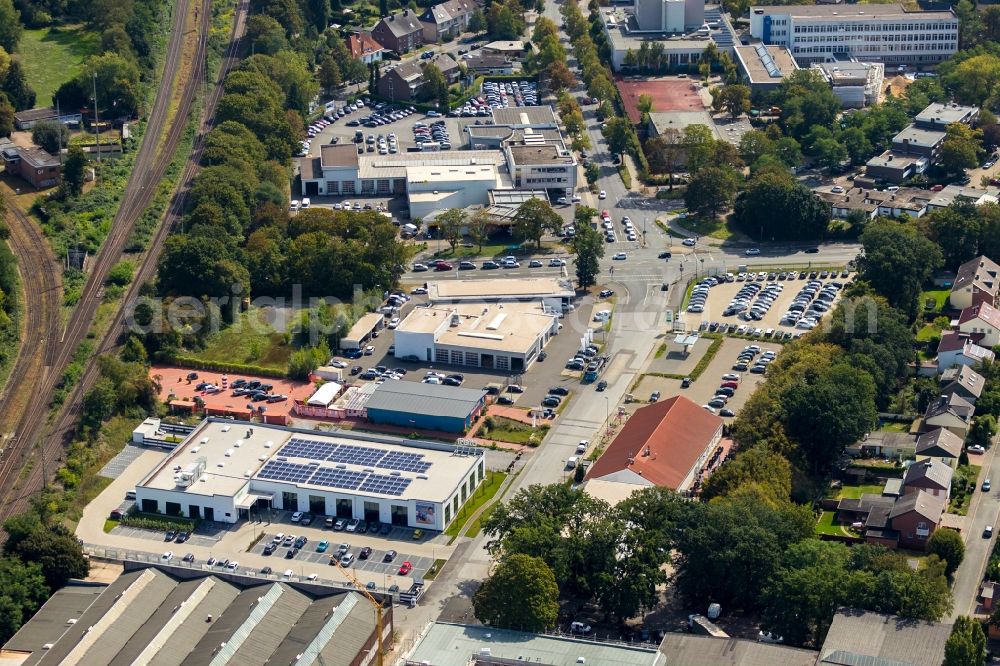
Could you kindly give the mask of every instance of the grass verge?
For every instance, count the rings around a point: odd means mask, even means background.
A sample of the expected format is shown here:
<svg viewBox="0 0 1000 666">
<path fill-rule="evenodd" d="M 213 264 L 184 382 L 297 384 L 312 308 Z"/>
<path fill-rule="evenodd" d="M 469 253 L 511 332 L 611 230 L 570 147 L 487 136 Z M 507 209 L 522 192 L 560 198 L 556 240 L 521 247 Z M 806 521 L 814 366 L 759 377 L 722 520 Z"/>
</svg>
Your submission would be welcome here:
<svg viewBox="0 0 1000 666">
<path fill-rule="evenodd" d="M 261 310 L 252 309 L 242 313 L 235 324 L 210 335 L 206 341 L 204 349 L 187 352 L 188 356 L 207 362 L 221 362 L 238 363 L 258 366 L 283 372 L 287 370 L 288 361 L 293 349 L 286 341 L 284 334 L 274 331 L 262 317 Z"/>
<path fill-rule="evenodd" d="M 484 424 L 477 433 L 476 436 L 483 439 L 496 440 L 516 444 L 526 444 L 530 446 L 538 446 L 545 436 L 550 427 L 546 423 L 532 429 L 531 425 L 500 416 L 491 415 L 486 417 Z"/>
<path fill-rule="evenodd" d="M 950 291 L 946 289 L 933 290 L 925 291 L 921 293 L 920 301 L 923 307 L 925 312 L 943 312 L 947 305 Z M 933 300 L 933 307 L 927 307 L 929 306 Z"/>
<path fill-rule="evenodd" d="M 473 516 L 478 509 L 492 500 L 502 485 L 507 476 L 506 472 L 494 471 L 488 471 L 486 479 L 476 490 L 474 495 L 462 508 L 444 533 L 451 537 L 452 541 L 459 536 L 467 524 L 469 517 Z"/>
</svg>

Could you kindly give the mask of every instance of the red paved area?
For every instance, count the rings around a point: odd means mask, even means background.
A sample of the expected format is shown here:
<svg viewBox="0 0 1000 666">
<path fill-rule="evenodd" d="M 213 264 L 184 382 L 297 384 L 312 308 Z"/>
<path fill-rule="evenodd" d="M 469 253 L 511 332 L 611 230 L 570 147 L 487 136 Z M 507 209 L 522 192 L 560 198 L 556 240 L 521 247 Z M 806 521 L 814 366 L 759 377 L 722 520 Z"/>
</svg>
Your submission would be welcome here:
<svg viewBox="0 0 1000 666">
<path fill-rule="evenodd" d="M 212 415 L 231 415 L 245 419 L 251 415 L 247 405 L 252 404 L 256 407 L 266 406 L 266 415 L 270 421 L 287 419 L 295 399 L 306 400 L 315 390 L 312 384 L 308 382 L 206 371 L 194 371 L 188 368 L 181 368 L 166 366 L 153 366 L 150 370 L 150 376 L 160 384 L 161 388 L 159 399 L 174 409 L 190 411 L 194 409 L 194 396 L 204 399 L 206 411 Z M 201 391 L 195 391 L 195 385 L 205 380 L 220 386 L 224 376 L 231 382 L 237 379 L 257 380 L 275 386 L 271 393 L 288 395 L 289 400 L 278 403 L 251 403 L 244 397 L 232 397 L 231 390 L 209 395 Z M 186 376 L 192 372 L 197 372 L 198 380 L 188 381 Z"/>
<path fill-rule="evenodd" d="M 616 77 L 616 84 L 621 94 L 629 119 L 634 123 L 640 122 L 641 114 L 638 109 L 638 98 L 644 94 L 649 95 L 653 102 L 653 112 L 690 111 L 700 111 L 706 108 L 702 100 L 694 87 L 697 83 L 688 78 L 680 79 L 675 77 L 629 78 Z"/>
</svg>

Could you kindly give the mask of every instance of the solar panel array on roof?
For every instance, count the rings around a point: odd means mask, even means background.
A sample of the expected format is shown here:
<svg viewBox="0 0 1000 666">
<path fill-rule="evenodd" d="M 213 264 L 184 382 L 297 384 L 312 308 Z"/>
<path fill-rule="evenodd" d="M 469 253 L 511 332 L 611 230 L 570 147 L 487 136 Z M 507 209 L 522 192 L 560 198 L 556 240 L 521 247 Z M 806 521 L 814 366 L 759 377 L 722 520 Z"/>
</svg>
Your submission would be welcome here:
<svg viewBox="0 0 1000 666">
<path fill-rule="evenodd" d="M 316 472 L 309 482 L 313 485 L 353 490 L 357 490 L 367 475 L 367 473 L 321 467 Z"/>
<path fill-rule="evenodd" d="M 314 460 L 327 460 L 337 445 L 332 443 L 314 440 L 296 438 L 292 438 L 281 450 L 281 455 Z"/>
<path fill-rule="evenodd" d="M 271 480 L 284 481 L 295 483 L 300 483 L 306 481 L 313 473 L 317 468 L 313 466 L 282 461 L 271 460 L 264 465 L 258 474 L 258 478 Z"/>
<path fill-rule="evenodd" d="M 431 467 L 431 463 L 423 461 L 423 455 L 403 452 L 390 451 L 375 466 L 379 468 L 424 473 Z"/>
<path fill-rule="evenodd" d="M 327 457 L 328 461 L 365 466 L 372 466 L 385 456 L 389 451 L 381 449 L 341 444 Z"/>
<path fill-rule="evenodd" d="M 762 64 L 772 78 L 780 78 L 781 74 L 780 70 L 775 63 L 772 57 L 764 45 L 758 44 L 754 48 Z"/>
<path fill-rule="evenodd" d="M 410 483 L 411 479 L 403 477 L 388 476 L 376 474 L 369 474 L 365 481 L 361 484 L 360 491 L 365 492 L 370 492 L 393 496 L 398 496 L 402 494 Z"/>
</svg>

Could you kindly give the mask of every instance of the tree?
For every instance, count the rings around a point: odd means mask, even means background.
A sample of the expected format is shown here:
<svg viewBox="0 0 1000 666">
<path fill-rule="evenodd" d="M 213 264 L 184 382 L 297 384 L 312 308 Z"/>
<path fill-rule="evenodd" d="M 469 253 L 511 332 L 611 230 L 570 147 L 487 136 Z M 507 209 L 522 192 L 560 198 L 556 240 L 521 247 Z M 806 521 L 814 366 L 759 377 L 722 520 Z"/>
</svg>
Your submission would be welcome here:
<svg viewBox="0 0 1000 666">
<path fill-rule="evenodd" d="M 798 441 L 804 461 L 815 474 L 821 474 L 829 469 L 840 457 L 847 445 L 854 443 L 870 430 L 876 420 L 875 384 L 872 375 L 866 371 L 847 364 L 839 363 L 802 378 L 781 397 L 785 412 L 784 425 L 789 435 Z"/>
<path fill-rule="evenodd" d="M 818 163 L 827 168 L 831 168 L 847 160 L 848 154 L 846 149 L 838 140 L 831 138 L 822 138 L 813 145 L 813 151 L 817 158 Z"/>
<path fill-rule="evenodd" d="M 630 122 L 627 118 L 615 117 L 608 120 L 602 132 L 608 144 L 609 150 L 620 155 L 624 154 L 628 148 L 630 134 L 632 130 Z"/>
<path fill-rule="evenodd" d="M 486 18 L 482 10 L 477 7 L 470 17 L 468 27 L 469 32 L 476 34 L 481 33 L 487 29 Z"/>
<path fill-rule="evenodd" d="M 287 48 L 288 44 L 285 34 L 285 30 L 273 17 L 261 14 L 257 14 L 247 18 L 246 29 L 246 36 L 250 41 L 252 53 L 261 53 L 269 55 L 273 55 Z"/>
<path fill-rule="evenodd" d="M 646 94 L 641 94 L 638 99 L 637 107 L 642 115 L 647 115 L 653 111 L 653 101 L 650 95 Z"/>
<path fill-rule="evenodd" d="M 0 137 L 8 136 L 14 131 L 14 118 L 15 110 L 4 93 L 0 91 Z"/>
<path fill-rule="evenodd" d="M 945 654 L 942 666 L 984 666 L 986 659 L 986 640 L 981 623 L 974 618 L 967 616 L 959 616 L 955 620 L 951 633 L 945 643 Z"/>
<path fill-rule="evenodd" d="M 449 103 L 448 83 L 444 75 L 439 67 L 433 63 L 429 62 L 423 66 L 423 84 L 420 88 L 420 98 L 425 101 L 432 101 L 437 103 L 441 108 L 448 109 Z"/>
<path fill-rule="evenodd" d="M 559 610 L 558 597 L 559 592 L 553 572 L 540 558 L 515 553 L 501 561 L 491 575 L 482 584 L 473 597 L 473 606 L 476 617 L 482 622 L 501 627 L 515 628 L 523 631 L 538 632 L 553 628 L 556 624 Z"/>
<path fill-rule="evenodd" d="M 722 211 L 728 209 L 732 203 L 739 184 L 739 175 L 729 167 L 707 167 L 693 174 L 685 192 L 685 203 L 687 207 L 698 215 L 714 219 Z"/>
<path fill-rule="evenodd" d="M 32 141 L 51 155 L 58 155 L 62 147 L 68 143 L 69 133 L 65 125 L 57 120 L 43 120 L 36 123 L 32 129 Z"/>
<path fill-rule="evenodd" d="M 576 80 L 572 72 L 563 60 L 556 60 L 549 64 L 546 71 L 552 91 L 557 92 L 564 89 L 570 88 L 575 84 Z"/>
<path fill-rule="evenodd" d="M 578 284 L 581 289 L 586 289 L 596 284 L 596 278 L 600 271 L 600 259 L 604 256 L 605 246 L 603 239 L 596 229 L 591 226 L 589 220 L 584 224 L 578 225 L 571 246 L 576 256 L 575 262 Z"/>
<path fill-rule="evenodd" d="M 451 208 L 437 215 L 434 221 L 438 226 L 440 230 L 441 236 L 450 246 L 453 254 L 462 238 L 463 229 L 466 224 L 466 215 L 463 209 L 457 208 Z"/>
<path fill-rule="evenodd" d="M 783 80 L 776 97 L 782 110 L 781 116 L 782 124 L 788 135 L 799 140 L 813 128 L 818 126 L 831 127 L 840 109 L 840 104 L 829 86 L 817 71 L 802 69 L 794 72 Z"/>
<path fill-rule="evenodd" d="M 664 132 L 646 142 L 645 151 L 650 170 L 656 173 L 666 173 L 669 178 L 668 188 L 672 190 L 674 183 L 673 175 L 681 165 L 685 154 L 681 134 L 676 128 L 667 128 Z"/>
<path fill-rule="evenodd" d="M 734 460 L 715 471 L 708 479 L 702 488 L 701 497 L 706 502 L 714 498 L 728 496 L 743 486 L 754 486 L 775 500 L 788 500 L 791 493 L 791 466 L 786 458 L 766 446 L 757 446 L 742 452 Z"/>
<path fill-rule="evenodd" d="M 332 94 L 332 91 L 342 85 L 342 77 L 340 68 L 332 56 L 328 54 L 324 56 L 320 64 L 319 79 L 321 85 L 326 94 Z"/>
<path fill-rule="evenodd" d="M 13 546 L 5 546 L 5 552 L 16 555 L 25 562 L 33 562 L 39 564 L 49 589 L 54 592 L 62 587 L 72 578 L 85 578 L 89 571 L 89 561 L 84 557 L 81 546 L 73 535 L 60 526 L 47 527 L 41 526 L 26 537 L 20 540 Z"/>
<path fill-rule="evenodd" d="M 523 238 L 534 241 L 539 249 L 541 249 L 541 238 L 546 232 L 555 233 L 562 228 L 562 218 L 552 208 L 548 202 L 537 198 L 532 198 L 520 205 L 515 215 L 516 226 L 519 233 Z"/>
<path fill-rule="evenodd" d="M 946 575 L 951 576 L 957 569 L 964 558 L 965 550 L 964 542 L 959 532 L 949 529 L 943 528 L 935 530 L 928 542 L 928 552 L 939 556 L 946 564 Z"/>
<path fill-rule="evenodd" d="M 992 53 L 983 53 L 962 59 L 950 72 L 946 72 L 942 77 L 944 86 L 952 92 L 957 102 L 970 105 L 984 105 L 995 93 L 1000 82 L 1000 56 Z"/>
<path fill-rule="evenodd" d="M 910 225 L 886 219 L 879 219 L 867 225 L 860 238 L 865 251 L 860 261 L 860 272 L 877 293 L 885 297 L 891 305 L 900 309 L 912 318 L 918 314 L 920 305 L 919 298 L 923 286 L 943 261 L 940 249 L 933 243 L 921 235 Z"/>
<path fill-rule="evenodd" d="M 983 133 L 962 123 L 952 123 L 947 128 L 945 138 L 941 145 L 940 165 L 948 173 L 959 173 L 968 168 L 975 168 L 978 164 L 978 159 Z"/>
<path fill-rule="evenodd" d="M 943 266 L 949 270 L 956 270 L 961 264 L 974 257 L 979 253 L 979 241 L 987 216 L 981 216 L 979 208 L 970 202 L 961 200 L 955 202 L 946 208 L 935 209 L 931 214 L 918 219 L 918 227 L 923 234 L 939 246 L 943 256 Z"/>
<path fill-rule="evenodd" d="M 23 562 L 15 557 L 1 557 L 0 562 L 0 640 L 8 640 L 37 610 L 50 596 L 41 568 L 36 562 Z"/>
<path fill-rule="evenodd" d="M 485 208 L 481 208 L 474 213 L 469 219 L 468 224 L 468 235 L 478 244 L 478 252 L 482 252 L 483 245 L 488 239 L 490 230 L 494 225 L 489 214 Z"/>
<path fill-rule="evenodd" d="M 967 439 L 967 444 L 981 446 L 988 449 L 992 443 L 992 438 L 997 434 L 997 425 L 995 417 L 992 414 L 986 413 L 974 417 Z"/>
<path fill-rule="evenodd" d="M 66 161 L 63 167 L 62 174 L 62 179 L 69 193 L 73 196 L 78 196 L 82 191 L 84 181 L 86 176 L 85 172 L 88 161 L 87 156 L 79 145 L 72 145 L 69 149 Z"/>
<path fill-rule="evenodd" d="M 23 30 L 20 18 L 20 13 L 14 6 L 12 0 L 0 0 L 0 46 L 8 52 L 13 53 L 17 48 Z"/>
<path fill-rule="evenodd" d="M 17 111 L 34 108 L 36 100 L 36 93 L 29 85 L 20 61 L 15 59 L 9 63 L 7 74 L 2 86 L 2 90 L 10 102 Z"/>
<path fill-rule="evenodd" d="M 746 113 L 751 109 L 750 92 L 749 87 L 741 84 L 733 84 L 711 89 L 713 101 L 713 108 L 717 111 L 725 110 L 734 118 Z"/>
</svg>

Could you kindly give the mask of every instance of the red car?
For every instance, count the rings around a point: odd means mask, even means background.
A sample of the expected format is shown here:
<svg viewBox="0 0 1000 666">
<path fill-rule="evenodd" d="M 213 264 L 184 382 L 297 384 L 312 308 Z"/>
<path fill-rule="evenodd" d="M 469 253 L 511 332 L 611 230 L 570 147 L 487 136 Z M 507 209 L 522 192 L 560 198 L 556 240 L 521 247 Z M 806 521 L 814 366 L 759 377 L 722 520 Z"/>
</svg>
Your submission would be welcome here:
<svg viewBox="0 0 1000 666">
<path fill-rule="evenodd" d="M 399 569 L 398 575 L 406 575 L 411 572 L 413 568 L 411 562 L 407 561 L 404 561 Z"/>
<path fill-rule="evenodd" d="M 600 216 L 604 219 L 611 219 L 610 214 L 608 210 L 603 210 Z"/>
<path fill-rule="evenodd" d="M 442 271 L 449 271 L 453 269 L 452 264 L 445 262 L 440 262 L 435 266 L 435 271 L 441 272 Z"/>
</svg>

